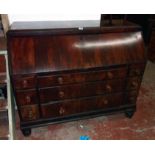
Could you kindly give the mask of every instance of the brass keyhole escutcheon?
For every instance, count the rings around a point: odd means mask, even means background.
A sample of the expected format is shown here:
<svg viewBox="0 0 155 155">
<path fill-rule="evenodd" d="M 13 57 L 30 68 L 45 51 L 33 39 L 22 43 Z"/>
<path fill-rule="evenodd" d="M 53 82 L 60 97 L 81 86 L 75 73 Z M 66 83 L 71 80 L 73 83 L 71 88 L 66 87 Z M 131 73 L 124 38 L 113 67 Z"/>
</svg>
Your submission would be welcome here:
<svg viewBox="0 0 155 155">
<path fill-rule="evenodd" d="M 141 73 L 138 69 L 136 70 L 134 70 L 135 75 L 140 75 Z"/>
</svg>

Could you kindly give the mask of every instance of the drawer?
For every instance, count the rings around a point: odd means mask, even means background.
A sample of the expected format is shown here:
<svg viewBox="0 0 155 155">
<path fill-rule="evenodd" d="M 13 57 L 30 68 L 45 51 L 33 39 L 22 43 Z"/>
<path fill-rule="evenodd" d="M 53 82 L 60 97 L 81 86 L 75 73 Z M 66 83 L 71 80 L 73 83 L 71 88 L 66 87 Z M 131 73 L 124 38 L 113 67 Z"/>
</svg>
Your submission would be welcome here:
<svg viewBox="0 0 155 155">
<path fill-rule="evenodd" d="M 73 100 L 60 102 L 53 104 L 47 104 L 41 105 L 42 116 L 43 118 L 60 117 L 67 116 L 80 113 L 96 111 L 101 110 L 105 110 L 103 109 L 110 108 L 117 107 L 117 108 L 122 105 L 123 101 L 123 95 L 121 94 L 116 94 L 112 95 L 107 95 L 103 96 L 93 97 L 82 99 Z"/>
<path fill-rule="evenodd" d="M 41 87 L 49 87 L 58 85 L 62 85 L 69 84 L 85 82 L 98 81 L 108 79 L 122 78 L 126 77 L 127 71 L 126 67 L 120 67 L 122 68 L 107 70 L 93 71 L 85 72 L 66 74 L 53 75 L 43 76 L 38 76 L 38 86 Z"/>
<path fill-rule="evenodd" d="M 92 82 L 80 84 L 76 84 L 70 85 L 60 86 L 49 88 L 42 88 L 39 90 L 40 102 L 43 103 L 44 103 L 57 100 L 69 99 L 74 98 L 81 97 L 85 97 L 98 95 L 106 93 L 121 92 L 124 90 L 125 86 L 125 81 L 124 79 L 121 79 L 117 80 L 111 80 L 100 82 Z"/>
<path fill-rule="evenodd" d="M 37 87 L 36 86 L 36 76 L 34 75 L 31 75 L 27 76 L 14 76 L 13 79 L 14 87 L 17 89 L 29 89 Z"/>
<path fill-rule="evenodd" d="M 129 66 L 129 76 L 139 76 L 143 75 L 143 73 L 145 69 L 145 63 L 140 63 L 138 64 L 134 64 Z"/>
<path fill-rule="evenodd" d="M 39 109 L 37 105 L 30 105 L 28 106 L 24 106 L 20 107 L 19 111 L 20 109 L 20 112 L 22 121 L 30 121 L 39 119 Z"/>
<path fill-rule="evenodd" d="M 37 99 L 38 101 L 36 90 L 25 90 L 23 91 L 16 91 L 16 97 L 17 103 L 19 106 L 26 105 L 37 104 L 38 103 Z"/>
<path fill-rule="evenodd" d="M 129 78 L 127 84 L 127 90 L 138 90 L 141 84 L 141 78 L 143 77 L 135 77 L 133 78 Z"/>
</svg>

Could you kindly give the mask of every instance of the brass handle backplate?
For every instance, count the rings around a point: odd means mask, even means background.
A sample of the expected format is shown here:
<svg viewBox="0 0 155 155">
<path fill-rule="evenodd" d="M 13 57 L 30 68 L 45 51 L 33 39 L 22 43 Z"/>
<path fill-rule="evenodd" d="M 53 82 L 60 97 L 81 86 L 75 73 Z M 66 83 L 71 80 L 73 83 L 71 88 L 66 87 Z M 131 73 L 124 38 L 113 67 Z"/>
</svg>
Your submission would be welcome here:
<svg viewBox="0 0 155 155">
<path fill-rule="evenodd" d="M 112 87 L 110 85 L 106 85 L 106 89 L 109 93 L 110 92 L 112 91 Z"/>
<path fill-rule="evenodd" d="M 131 87 L 133 88 L 137 88 L 138 87 L 138 83 L 134 81 L 131 83 Z"/>
<path fill-rule="evenodd" d="M 26 96 L 26 102 L 29 103 L 31 102 L 31 97 L 30 96 Z"/>
<path fill-rule="evenodd" d="M 28 80 L 24 80 L 23 83 L 23 87 L 27 87 L 28 82 L 26 81 Z"/>
<path fill-rule="evenodd" d="M 107 99 L 104 99 L 103 102 L 103 104 L 107 105 L 109 102 Z"/>
<path fill-rule="evenodd" d="M 65 111 L 63 107 L 60 107 L 59 114 L 62 115 L 66 112 Z"/>
<path fill-rule="evenodd" d="M 31 109 L 29 112 L 29 118 L 32 118 L 33 116 L 33 111 Z"/>
<path fill-rule="evenodd" d="M 63 93 L 65 92 L 61 91 L 59 93 L 59 97 L 62 98 L 63 98 L 65 94 Z"/>
<path fill-rule="evenodd" d="M 63 84 L 63 79 L 64 78 L 60 77 L 58 79 L 59 84 Z"/>
<path fill-rule="evenodd" d="M 108 72 L 107 75 L 109 79 L 112 79 L 113 78 L 113 74 L 110 72 Z"/>
</svg>

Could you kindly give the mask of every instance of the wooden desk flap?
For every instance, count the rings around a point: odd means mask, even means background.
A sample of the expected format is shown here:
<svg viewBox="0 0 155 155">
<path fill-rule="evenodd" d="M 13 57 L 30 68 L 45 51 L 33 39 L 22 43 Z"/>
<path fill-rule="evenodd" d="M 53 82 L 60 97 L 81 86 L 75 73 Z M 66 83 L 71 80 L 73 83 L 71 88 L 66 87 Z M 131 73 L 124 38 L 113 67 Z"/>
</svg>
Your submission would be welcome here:
<svg viewBox="0 0 155 155">
<path fill-rule="evenodd" d="M 143 42 L 141 32 L 129 32 L 125 33 L 116 33 L 90 34 L 84 35 L 80 34 L 76 35 L 61 35 L 55 36 L 49 35 L 22 37 L 24 36 L 14 37 L 9 37 L 9 51 L 11 55 L 11 62 L 13 74 L 24 74 L 45 72 L 49 72 L 69 70 L 86 69 L 100 67 L 125 64 L 131 63 L 142 62 L 145 60 L 145 55 Z"/>
</svg>

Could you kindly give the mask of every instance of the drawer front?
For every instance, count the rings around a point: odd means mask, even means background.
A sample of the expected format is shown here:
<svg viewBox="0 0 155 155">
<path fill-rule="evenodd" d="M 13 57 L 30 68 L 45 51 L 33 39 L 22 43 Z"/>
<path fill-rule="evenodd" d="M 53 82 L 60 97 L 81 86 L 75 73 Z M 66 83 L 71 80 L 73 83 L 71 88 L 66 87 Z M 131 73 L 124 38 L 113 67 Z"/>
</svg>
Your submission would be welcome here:
<svg viewBox="0 0 155 155">
<path fill-rule="evenodd" d="M 42 116 L 43 118 L 60 117 L 67 116 L 80 113 L 95 111 L 99 110 L 103 110 L 107 108 L 117 107 L 121 105 L 123 102 L 123 95 L 121 94 L 116 94 L 114 95 L 109 95 L 94 97 L 89 98 L 85 99 L 81 99 L 66 101 L 61 102 L 53 104 L 49 104 L 41 105 Z"/>
<path fill-rule="evenodd" d="M 36 90 L 26 90 L 24 91 L 17 91 L 16 94 L 17 103 L 19 106 L 26 105 L 37 104 L 38 103 L 37 99 L 37 95 Z"/>
<path fill-rule="evenodd" d="M 57 100 L 69 99 L 74 98 L 81 97 L 85 97 L 98 95 L 106 93 L 121 92 L 122 92 L 125 86 L 125 80 L 123 79 L 119 79 L 121 80 L 110 80 L 102 82 L 92 82 L 80 84 L 69 85 L 65 86 L 59 86 L 51 88 L 40 89 L 39 91 L 40 101 L 42 103 L 44 103 Z"/>
<path fill-rule="evenodd" d="M 143 75 L 143 73 L 145 69 L 145 63 L 141 63 L 139 64 L 134 64 L 129 66 L 129 76 L 139 76 Z"/>
<path fill-rule="evenodd" d="M 31 105 L 29 106 L 24 106 L 20 107 L 20 112 L 22 121 L 30 121 L 39 119 L 39 109 L 37 105 Z"/>
<path fill-rule="evenodd" d="M 135 77 L 133 78 L 129 78 L 127 84 L 127 90 L 138 90 L 141 84 L 141 77 Z"/>
<path fill-rule="evenodd" d="M 37 87 L 36 86 L 36 79 L 35 75 L 31 75 L 29 76 L 23 76 L 25 77 L 21 76 L 23 77 L 18 76 L 14 76 L 13 79 L 14 87 L 17 89 L 29 89 Z"/>
<path fill-rule="evenodd" d="M 126 67 L 122 67 L 118 69 L 106 70 L 95 71 L 75 73 L 69 74 L 55 75 L 43 76 L 39 76 L 38 79 L 38 86 L 41 87 L 47 87 L 61 85 L 77 83 L 83 82 L 98 81 L 108 79 L 122 78 L 126 77 L 127 71 Z"/>
</svg>

